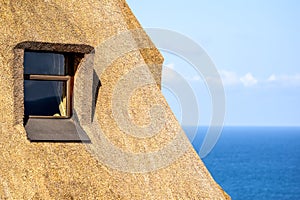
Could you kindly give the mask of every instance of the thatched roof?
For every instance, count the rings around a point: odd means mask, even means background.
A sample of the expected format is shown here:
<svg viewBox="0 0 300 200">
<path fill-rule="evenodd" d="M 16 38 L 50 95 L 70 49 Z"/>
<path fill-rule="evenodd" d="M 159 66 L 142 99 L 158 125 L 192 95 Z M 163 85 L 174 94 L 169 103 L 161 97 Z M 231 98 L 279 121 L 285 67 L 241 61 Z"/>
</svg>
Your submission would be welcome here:
<svg viewBox="0 0 300 200">
<path fill-rule="evenodd" d="M 78 1 L 50 0 L 39 1 L 35 0 L 16 1 L 0 0 L 0 103 L 1 107 L 0 114 L 0 199 L 161 199 L 225 199 L 229 198 L 215 182 L 182 132 L 180 126 L 169 108 L 160 91 L 161 64 L 164 60 L 146 35 L 141 31 L 137 34 L 132 34 L 132 39 L 114 44 L 106 43 L 113 36 L 131 29 L 141 28 L 139 24 L 132 14 L 125 1 L 121 0 Z M 50 48 L 56 48 L 54 44 L 83 44 L 95 48 L 93 63 L 88 66 L 94 67 L 94 74 L 101 80 L 101 86 L 98 91 L 92 91 L 98 95 L 95 102 L 94 121 L 82 123 L 86 111 L 81 107 L 78 102 L 90 101 L 92 97 L 83 95 L 85 82 L 94 77 L 83 79 L 85 72 L 79 69 L 79 73 L 75 78 L 75 88 L 74 107 L 78 109 L 78 117 L 80 123 L 91 139 L 92 144 L 70 143 L 33 143 L 28 140 L 23 125 L 23 74 L 21 66 L 22 60 L 22 48 L 38 48 L 41 43 L 53 44 Z M 116 121 L 119 112 L 114 113 L 114 107 L 123 102 L 128 88 L 132 88 L 136 84 L 142 84 L 137 89 L 133 91 L 127 108 L 131 118 L 137 126 L 142 127 L 152 122 L 149 113 L 157 120 L 156 123 L 164 126 L 155 134 L 145 137 L 127 134 Z M 115 48 L 134 44 L 139 46 L 141 36 L 150 48 L 144 49 L 134 49 L 116 58 L 103 69 L 103 65 L 115 51 Z M 140 156 L 121 158 L 117 151 L 110 153 L 111 157 L 104 157 L 105 150 L 110 151 L 109 147 L 103 142 L 103 155 L 99 146 L 105 139 L 113 146 L 125 152 Z M 163 113 L 158 110 L 149 110 L 153 104 L 158 104 L 164 109 Z M 178 140 L 176 144 L 165 152 L 161 150 L 174 140 Z M 30 47 L 21 47 L 24 42 L 32 42 Z M 97 135 L 101 132 L 102 136 Z"/>
</svg>

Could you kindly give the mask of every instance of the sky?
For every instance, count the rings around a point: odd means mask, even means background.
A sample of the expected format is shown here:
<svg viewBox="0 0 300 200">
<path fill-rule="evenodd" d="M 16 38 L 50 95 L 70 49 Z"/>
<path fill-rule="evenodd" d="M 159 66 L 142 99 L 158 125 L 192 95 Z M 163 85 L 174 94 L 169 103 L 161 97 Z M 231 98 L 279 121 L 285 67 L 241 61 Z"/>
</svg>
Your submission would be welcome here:
<svg viewBox="0 0 300 200">
<path fill-rule="evenodd" d="M 225 93 L 225 114 L 224 125 L 229 126 L 300 126 L 300 1 L 292 0 L 266 0 L 262 1 L 256 0 L 247 1 L 233 0 L 219 1 L 197 0 L 175 1 L 165 0 L 161 1 L 155 0 L 126 0 L 139 21 L 144 28 L 159 28 L 175 31 L 189 38 L 203 48 L 214 64 L 222 80 Z M 162 88 L 163 93 L 175 115 L 184 125 L 210 125 L 212 118 L 212 107 L 211 92 L 206 85 L 210 83 L 205 82 L 188 62 L 177 56 L 161 50 L 165 58 L 162 85 L 166 85 L 175 80 L 170 78 L 171 70 L 175 71 L 183 76 L 193 90 L 199 110 L 199 121 L 195 124 L 195 120 L 182 120 L 188 116 L 182 114 L 183 107 L 174 92 L 165 87 Z"/>
</svg>

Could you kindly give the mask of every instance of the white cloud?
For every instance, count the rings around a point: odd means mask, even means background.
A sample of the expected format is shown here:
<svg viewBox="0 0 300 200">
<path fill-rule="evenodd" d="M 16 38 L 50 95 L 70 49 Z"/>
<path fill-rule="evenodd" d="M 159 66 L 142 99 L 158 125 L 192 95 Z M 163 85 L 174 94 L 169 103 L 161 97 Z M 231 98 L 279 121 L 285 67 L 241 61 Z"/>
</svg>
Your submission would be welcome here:
<svg viewBox="0 0 300 200">
<path fill-rule="evenodd" d="M 267 81 L 272 82 L 272 81 L 276 81 L 277 78 L 276 75 L 272 74 L 267 80 Z"/>
<path fill-rule="evenodd" d="M 174 69 L 175 65 L 174 63 L 169 63 L 167 64 L 166 64 L 163 66 L 171 69 Z"/>
<path fill-rule="evenodd" d="M 258 81 L 250 72 L 246 74 L 243 76 L 239 76 L 236 72 L 223 70 L 220 70 L 219 73 L 221 77 L 222 81 L 224 85 L 225 86 L 229 86 L 244 85 L 245 87 L 249 87 L 254 85 L 258 83 Z"/>
<path fill-rule="evenodd" d="M 240 75 L 233 71 L 219 70 L 219 74 L 224 87 L 231 87 L 238 86 L 251 87 L 257 85 L 261 86 L 276 87 L 300 87 L 300 73 L 290 75 L 280 74 L 272 74 L 267 78 L 263 79 L 259 79 L 250 72 L 249 72 L 244 75 Z M 178 74 L 174 72 L 176 67 L 174 63 L 171 63 L 164 65 L 163 72 L 163 82 L 178 82 Z M 181 74 L 181 77 L 188 81 L 197 82 L 202 81 L 206 81 L 201 75 L 190 73 L 189 75 L 185 75 Z M 220 80 L 218 76 L 214 77 L 207 77 L 208 84 L 219 84 Z"/>
<path fill-rule="evenodd" d="M 192 81 L 198 81 L 202 80 L 201 76 L 200 75 L 196 75 L 194 76 L 190 78 L 188 78 Z"/>
<path fill-rule="evenodd" d="M 177 66 L 176 64 L 176 67 L 174 63 L 163 64 L 163 79 L 167 81 L 178 81 L 178 76 L 179 76 L 184 79 L 188 81 L 192 81 L 196 82 L 198 81 L 202 81 L 202 77 L 198 74 L 186 73 L 184 74 L 179 72 L 175 69 Z"/>
<path fill-rule="evenodd" d="M 246 75 L 240 78 L 240 80 L 246 88 L 247 87 L 248 87 L 256 85 L 258 81 L 251 73 L 247 73 Z"/>
<path fill-rule="evenodd" d="M 297 74 L 291 75 L 276 75 L 272 74 L 267 80 L 268 83 L 273 84 L 279 85 L 282 86 L 300 86 L 300 75 L 298 72 Z"/>
<path fill-rule="evenodd" d="M 173 63 L 167 63 L 169 64 L 164 64 L 162 70 L 162 83 L 165 84 L 167 83 L 176 82 L 177 73 L 175 69 L 175 64 Z"/>
<path fill-rule="evenodd" d="M 222 81 L 225 87 L 226 86 L 230 86 L 239 84 L 240 81 L 237 74 L 235 72 L 223 70 L 220 70 L 219 73 L 221 77 Z"/>
</svg>

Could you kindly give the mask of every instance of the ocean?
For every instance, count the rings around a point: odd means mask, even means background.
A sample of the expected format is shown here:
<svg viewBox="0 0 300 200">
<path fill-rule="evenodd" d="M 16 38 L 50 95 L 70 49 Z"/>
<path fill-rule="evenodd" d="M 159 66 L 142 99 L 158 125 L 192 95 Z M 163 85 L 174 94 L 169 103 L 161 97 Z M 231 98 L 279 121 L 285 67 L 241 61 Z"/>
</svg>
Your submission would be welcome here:
<svg viewBox="0 0 300 200">
<path fill-rule="evenodd" d="M 300 127 L 224 127 L 221 135 L 216 145 L 209 155 L 202 159 L 208 169 L 213 177 L 232 198 L 234 200 L 251 200 L 255 199 L 264 200 L 300 200 Z M 202 140 L 207 128 L 201 126 L 198 130 L 197 135 L 192 143 L 198 153 L 201 146 Z M 190 127 L 184 127 L 184 130 L 188 133 Z"/>
</svg>

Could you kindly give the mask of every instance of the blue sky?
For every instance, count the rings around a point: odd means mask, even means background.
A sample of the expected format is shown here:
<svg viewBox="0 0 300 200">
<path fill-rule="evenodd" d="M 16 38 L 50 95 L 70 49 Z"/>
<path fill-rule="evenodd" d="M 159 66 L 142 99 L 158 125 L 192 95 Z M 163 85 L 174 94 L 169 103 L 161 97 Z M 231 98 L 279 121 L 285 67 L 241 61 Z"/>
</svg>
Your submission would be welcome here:
<svg viewBox="0 0 300 200">
<path fill-rule="evenodd" d="M 300 1 L 285 0 L 287 1 L 269 0 L 260 1 L 256 0 L 248 1 L 229 0 L 225 1 L 207 1 L 201 0 L 171 1 L 145 0 L 141 1 L 133 0 L 126 0 L 140 22 L 144 28 L 162 28 L 176 31 L 189 37 L 201 46 L 212 59 L 222 78 L 226 96 L 226 115 L 224 125 L 267 126 L 300 126 Z M 211 105 L 209 93 L 202 79 L 192 78 L 195 73 L 189 64 L 176 56 L 163 52 L 165 59 L 164 64 L 184 76 L 192 86 L 199 105 L 200 125 L 209 125 L 211 118 Z M 181 113 L 178 102 L 170 92 L 162 90 L 176 116 L 181 120 Z M 163 79 L 168 79 L 168 75 L 164 74 Z"/>
</svg>

